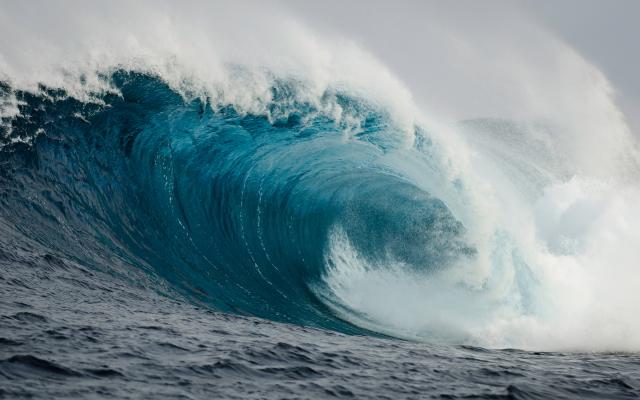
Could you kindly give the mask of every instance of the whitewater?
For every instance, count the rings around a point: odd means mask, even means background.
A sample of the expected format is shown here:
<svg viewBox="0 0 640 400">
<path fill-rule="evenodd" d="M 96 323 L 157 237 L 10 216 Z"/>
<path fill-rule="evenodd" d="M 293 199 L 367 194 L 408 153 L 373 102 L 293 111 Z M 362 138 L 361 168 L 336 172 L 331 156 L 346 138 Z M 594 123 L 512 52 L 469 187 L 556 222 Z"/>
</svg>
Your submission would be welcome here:
<svg viewBox="0 0 640 400">
<path fill-rule="evenodd" d="M 520 17 L 482 38 L 484 47 L 474 46 L 473 27 L 456 30 L 432 15 L 432 34 L 424 43 L 438 64 L 424 75 L 434 92 L 420 94 L 356 40 L 306 24 L 283 3 L 205 4 L 172 2 L 23 4 L 6 2 L 0 10 L 0 128 L 0 398 L 204 398 L 444 397 L 519 398 L 635 398 L 640 387 L 639 257 L 640 154 L 637 139 L 616 104 L 615 90 L 599 69 L 544 28 Z M 515 50 L 517 39 L 536 44 Z"/>
</svg>

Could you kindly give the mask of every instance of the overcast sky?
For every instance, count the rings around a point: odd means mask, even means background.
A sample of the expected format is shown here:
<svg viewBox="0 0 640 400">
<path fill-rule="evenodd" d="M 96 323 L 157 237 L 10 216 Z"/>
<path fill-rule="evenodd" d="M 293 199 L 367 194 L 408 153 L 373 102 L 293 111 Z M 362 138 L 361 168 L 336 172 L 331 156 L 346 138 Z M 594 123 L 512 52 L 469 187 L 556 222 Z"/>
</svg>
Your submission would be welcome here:
<svg viewBox="0 0 640 400">
<path fill-rule="evenodd" d="M 616 102 L 626 115 L 634 133 L 640 132 L 640 31 L 640 0 L 560 0 L 480 1 L 443 2 L 439 1 L 342 1 L 337 0 L 313 1 L 285 1 L 286 7 L 315 28 L 336 31 L 357 41 L 379 58 L 404 80 L 419 101 L 426 92 L 444 93 L 448 90 L 461 98 L 469 96 L 463 88 L 448 80 L 440 81 L 433 76 L 444 75 L 445 69 L 454 67 L 439 62 L 428 54 L 438 54 L 438 39 L 434 39 L 433 25 L 450 26 L 453 30 L 482 35 L 492 31 L 495 36 L 507 37 L 514 33 L 513 43 L 524 48 L 535 47 L 535 35 L 517 35 L 523 24 L 531 21 L 547 30 L 573 48 L 604 73 L 617 91 Z M 479 114 L 486 112 L 482 108 L 491 106 L 492 100 L 487 98 L 471 103 L 466 98 L 460 105 L 468 115 L 475 106 Z M 460 85 L 470 85 L 462 79 Z"/>
<path fill-rule="evenodd" d="M 619 92 L 619 104 L 629 119 L 636 134 L 640 133 L 640 62 L 640 25 L 638 21 L 640 14 L 640 0 L 583 0 L 541 1 L 528 0 L 526 4 L 541 21 L 560 35 L 589 60 L 599 66 Z"/>
</svg>

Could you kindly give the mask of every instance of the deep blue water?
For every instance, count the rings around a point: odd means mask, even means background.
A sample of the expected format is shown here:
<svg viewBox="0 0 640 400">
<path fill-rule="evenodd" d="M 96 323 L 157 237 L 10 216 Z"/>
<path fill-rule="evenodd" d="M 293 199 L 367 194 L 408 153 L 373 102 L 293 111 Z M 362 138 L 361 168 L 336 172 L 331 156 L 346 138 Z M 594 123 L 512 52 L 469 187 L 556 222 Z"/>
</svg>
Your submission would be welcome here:
<svg viewBox="0 0 640 400">
<path fill-rule="evenodd" d="M 295 81 L 275 84 L 267 116 L 247 113 L 227 105 L 211 105 L 205 98 L 186 99 L 153 76 L 121 71 L 109 78 L 120 93 L 100 95 L 100 102 L 80 102 L 60 90 L 42 87 L 39 93 L 14 91 L 3 84 L 2 96 L 14 95 L 19 101 L 20 115 L 2 122 L 0 152 L 0 398 L 362 398 L 637 398 L 640 390 L 640 357 L 636 354 L 542 353 L 404 341 L 351 323 L 368 319 L 335 297 L 326 281 L 331 234 L 338 226 L 364 260 L 371 264 L 391 258 L 426 275 L 475 256 L 476 250 L 465 238 L 465 227 L 444 202 L 413 180 L 407 167 L 437 172 L 438 150 L 427 133 L 416 127 L 414 143 L 407 148 L 401 130 L 380 107 L 335 91 L 325 96 L 360 121 L 356 131 L 313 104 L 297 101 Z"/>
</svg>

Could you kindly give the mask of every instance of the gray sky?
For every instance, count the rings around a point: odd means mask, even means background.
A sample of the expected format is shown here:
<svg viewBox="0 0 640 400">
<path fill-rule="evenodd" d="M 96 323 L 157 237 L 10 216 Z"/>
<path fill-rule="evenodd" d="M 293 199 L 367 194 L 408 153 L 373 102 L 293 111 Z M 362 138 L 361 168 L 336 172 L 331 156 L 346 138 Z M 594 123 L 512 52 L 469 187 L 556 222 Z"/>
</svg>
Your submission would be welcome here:
<svg viewBox="0 0 640 400">
<path fill-rule="evenodd" d="M 480 114 L 491 113 L 492 102 L 496 102 L 495 88 L 488 84 L 480 71 L 475 82 L 469 71 L 460 73 L 461 80 L 439 79 L 438 76 L 456 76 L 449 69 L 466 67 L 449 65 L 436 57 L 446 52 L 448 42 L 434 36 L 441 35 L 433 25 L 439 25 L 440 32 L 447 29 L 470 36 L 479 35 L 474 46 L 483 47 L 483 37 L 488 42 L 498 37 L 510 40 L 512 45 L 524 49 L 537 47 L 535 32 L 530 35 L 522 25 L 533 23 L 561 39 L 602 71 L 617 90 L 616 101 L 626 116 L 633 132 L 640 132 L 640 79 L 637 74 L 640 69 L 640 24 L 636 21 L 640 15 L 640 0 L 567 0 L 475 1 L 444 2 L 440 1 L 350 1 L 328 0 L 320 2 L 284 0 L 286 7 L 316 29 L 339 33 L 354 39 L 388 65 L 410 88 L 419 102 L 430 93 L 459 97 L 463 116 L 473 117 L 474 108 Z M 475 100 L 468 98 L 475 93 L 487 94 Z M 470 92 L 468 88 L 471 83 L 481 88 Z M 470 69 L 482 67 L 465 66 Z"/>
<path fill-rule="evenodd" d="M 640 25 L 638 21 L 640 14 L 640 0 L 583 0 L 541 1 L 527 0 L 526 5 L 538 19 L 556 32 L 589 60 L 599 66 L 619 92 L 618 103 L 627 116 L 637 135 L 640 131 Z"/>
</svg>

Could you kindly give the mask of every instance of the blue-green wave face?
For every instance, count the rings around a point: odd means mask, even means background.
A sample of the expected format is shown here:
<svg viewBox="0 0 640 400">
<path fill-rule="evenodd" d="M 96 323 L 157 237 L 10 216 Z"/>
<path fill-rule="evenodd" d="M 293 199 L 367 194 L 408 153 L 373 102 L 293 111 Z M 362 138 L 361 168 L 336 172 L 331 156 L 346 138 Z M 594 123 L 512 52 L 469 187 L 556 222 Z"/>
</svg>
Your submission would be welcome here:
<svg viewBox="0 0 640 400">
<path fill-rule="evenodd" d="M 273 87 L 267 114 L 258 115 L 244 112 L 231 105 L 211 105 L 206 98 L 187 100 L 155 77 L 119 71 L 110 78 L 119 94 L 103 95 L 98 103 L 84 103 L 66 96 L 64 92 L 42 88 L 41 93 L 14 92 L 21 103 L 21 115 L 12 120 L 1 152 L 3 164 L 13 166 L 3 171 L 3 186 L 21 187 L 2 199 L 6 210 L 13 210 L 10 219 L 25 221 L 19 225 L 25 235 L 93 266 L 119 274 L 134 265 L 196 302 L 218 310 L 349 332 L 365 332 L 352 322 L 373 318 L 336 293 L 335 279 L 346 266 L 340 264 L 339 246 L 346 245 L 357 255 L 361 269 L 384 269 L 391 263 L 408 274 L 432 277 L 456 264 L 473 261 L 476 250 L 466 237 L 466 228 L 443 200 L 426 188 L 439 182 L 437 149 L 426 132 L 416 127 L 409 134 L 395 124 L 385 110 L 341 92 L 326 93 L 321 100 L 341 107 L 340 119 L 322 111 L 320 106 L 298 101 L 292 94 L 298 89 L 295 82 L 277 82 Z M 423 182 L 416 181 L 415 170 L 424 171 Z"/>
</svg>

